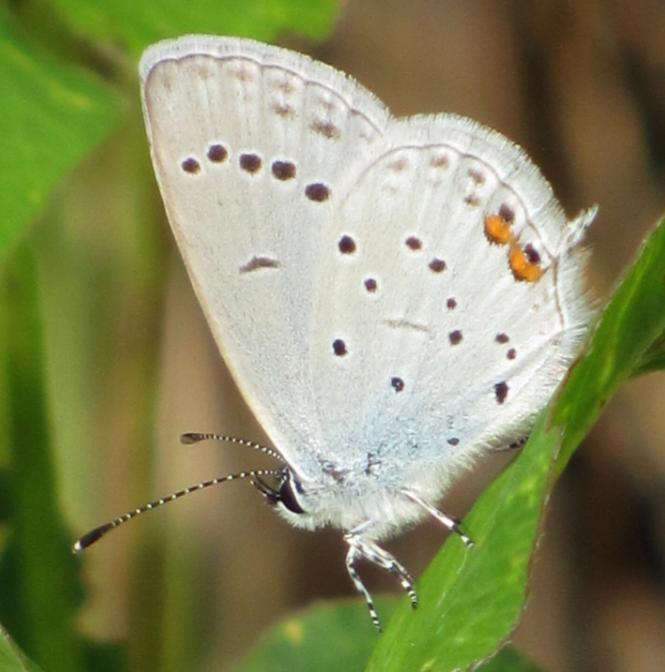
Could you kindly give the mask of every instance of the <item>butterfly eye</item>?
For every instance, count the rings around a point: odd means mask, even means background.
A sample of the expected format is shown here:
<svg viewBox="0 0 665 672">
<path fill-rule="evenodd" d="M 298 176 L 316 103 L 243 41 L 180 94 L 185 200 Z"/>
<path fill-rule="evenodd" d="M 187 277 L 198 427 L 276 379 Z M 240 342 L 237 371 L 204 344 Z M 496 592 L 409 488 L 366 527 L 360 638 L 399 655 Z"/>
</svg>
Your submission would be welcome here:
<svg viewBox="0 0 665 672">
<path fill-rule="evenodd" d="M 294 481 L 293 477 L 289 475 L 280 486 L 279 491 L 279 501 L 289 510 L 294 513 L 301 514 L 305 513 L 298 501 L 295 493 L 293 487 L 295 485 L 296 490 L 301 491 L 301 489 L 298 482 Z"/>
<path fill-rule="evenodd" d="M 255 486 L 265 497 L 268 504 L 274 506 L 281 504 L 292 513 L 301 514 L 305 513 L 298 501 L 294 489 L 299 492 L 302 492 L 302 488 L 299 482 L 295 480 L 290 472 L 285 472 L 282 477 L 279 487 L 277 488 L 272 487 L 260 478 L 254 478 L 252 482 Z"/>
</svg>

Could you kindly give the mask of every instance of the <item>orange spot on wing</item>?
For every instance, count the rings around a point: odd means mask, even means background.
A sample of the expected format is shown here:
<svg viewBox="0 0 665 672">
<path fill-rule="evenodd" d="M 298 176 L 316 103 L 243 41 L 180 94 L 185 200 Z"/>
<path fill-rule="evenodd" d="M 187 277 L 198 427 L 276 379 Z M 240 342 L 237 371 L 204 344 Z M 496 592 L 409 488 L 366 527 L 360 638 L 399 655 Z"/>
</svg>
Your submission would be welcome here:
<svg viewBox="0 0 665 672">
<path fill-rule="evenodd" d="M 512 229 L 514 214 L 507 206 L 502 206 L 497 214 L 486 215 L 484 222 L 484 228 L 485 234 L 490 243 L 509 246 L 508 257 L 508 263 L 515 279 L 519 281 L 537 282 L 542 275 L 543 271 L 540 265 L 540 257 L 537 251 L 529 244 L 522 248 Z"/>
<path fill-rule="evenodd" d="M 531 282 L 535 282 L 539 280 L 542 274 L 541 268 L 535 263 L 530 262 L 522 249 L 516 244 L 512 244 L 509 253 L 509 265 L 516 280 Z"/>
<path fill-rule="evenodd" d="M 506 244 L 511 242 L 513 236 L 509 222 L 508 222 L 499 215 L 489 215 L 485 217 L 484 227 L 485 233 L 490 242 L 498 244 Z"/>
</svg>

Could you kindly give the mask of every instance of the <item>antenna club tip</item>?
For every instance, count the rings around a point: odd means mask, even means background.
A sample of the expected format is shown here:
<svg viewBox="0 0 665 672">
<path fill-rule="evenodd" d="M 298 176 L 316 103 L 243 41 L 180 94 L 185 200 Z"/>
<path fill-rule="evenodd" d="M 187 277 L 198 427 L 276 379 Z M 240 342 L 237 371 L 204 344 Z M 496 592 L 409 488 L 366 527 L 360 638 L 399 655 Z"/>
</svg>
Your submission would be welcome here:
<svg viewBox="0 0 665 672">
<path fill-rule="evenodd" d="M 207 435 L 197 432 L 187 432 L 180 435 L 180 442 L 186 445 L 193 444 L 201 441 L 205 439 Z"/>
<path fill-rule="evenodd" d="M 78 554 L 97 541 L 109 531 L 116 526 L 112 523 L 108 523 L 98 527 L 90 531 L 78 539 L 74 544 L 72 549 L 74 554 Z"/>
</svg>

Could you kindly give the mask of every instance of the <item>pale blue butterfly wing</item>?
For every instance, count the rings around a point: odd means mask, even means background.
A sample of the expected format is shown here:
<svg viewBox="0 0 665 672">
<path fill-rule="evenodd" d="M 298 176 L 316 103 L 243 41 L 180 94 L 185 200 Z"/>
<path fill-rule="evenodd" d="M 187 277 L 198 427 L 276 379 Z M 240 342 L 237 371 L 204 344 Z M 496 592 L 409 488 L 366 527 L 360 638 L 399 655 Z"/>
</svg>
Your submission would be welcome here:
<svg viewBox="0 0 665 672">
<path fill-rule="evenodd" d="M 487 448 L 504 448 L 527 433 L 536 413 L 544 405 L 569 364 L 588 320 L 580 270 L 583 254 L 576 245 L 594 213 L 588 213 L 569 225 L 549 186 L 523 152 L 501 136 L 467 120 L 447 115 L 393 121 L 385 133 L 391 143 L 368 163 L 355 167 L 339 186 L 334 222 L 321 241 L 327 253 L 319 270 L 315 321 L 310 341 L 319 345 L 313 359 L 311 388 L 317 392 L 317 408 L 326 410 L 329 443 L 341 465 L 346 458 L 357 471 L 371 458 L 385 482 L 419 488 L 435 496 L 458 469 Z M 493 243 L 485 232 L 485 218 L 500 211 L 509 219 L 518 250 L 528 250 L 540 275 L 537 280 L 521 279 L 511 266 L 510 246 Z M 330 345 L 336 339 L 344 343 L 344 351 L 336 356 Z"/>
<path fill-rule="evenodd" d="M 326 196 L 326 189 L 332 193 L 351 163 L 370 156 L 371 147 L 380 143 L 389 116 L 379 101 L 344 75 L 297 54 L 249 41 L 198 36 L 155 45 L 145 53 L 141 65 L 143 104 L 153 160 L 168 215 L 198 296 L 221 351 L 243 394 L 275 444 L 301 475 L 308 475 L 308 450 L 323 450 L 326 437 L 311 380 L 312 341 L 317 269 L 327 252 L 321 246 L 321 236 L 331 225 L 335 200 Z"/>
</svg>

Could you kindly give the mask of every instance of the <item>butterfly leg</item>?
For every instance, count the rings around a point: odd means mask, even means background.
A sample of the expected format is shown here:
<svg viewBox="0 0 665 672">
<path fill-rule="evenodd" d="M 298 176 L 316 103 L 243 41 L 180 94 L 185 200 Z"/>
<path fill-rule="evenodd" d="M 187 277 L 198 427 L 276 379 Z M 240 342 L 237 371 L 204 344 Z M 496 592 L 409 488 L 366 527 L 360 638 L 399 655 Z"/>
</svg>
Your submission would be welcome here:
<svg viewBox="0 0 665 672">
<path fill-rule="evenodd" d="M 504 446 L 492 449 L 492 452 L 506 452 L 515 450 L 525 445 L 528 440 L 529 436 L 523 436 L 513 441 L 509 444 Z"/>
<path fill-rule="evenodd" d="M 365 597 L 372 621 L 379 631 L 382 629 L 370 595 L 359 576 L 355 567 L 355 560 L 360 557 L 397 576 L 403 588 L 410 598 L 412 608 L 416 608 L 418 604 L 418 598 L 413 586 L 413 579 L 407 570 L 389 553 L 362 534 L 367 527 L 363 525 L 345 535 L 345 539 L 349 545 L 346 561 L 347 570 L 357 590 Z"/>
<path fill-rule="evenodd" d="M 370 593 L 365 586 L 355 567 L 355 562 L 357 558 L 358 552 L 355 546 L 350 545 L 345 560 L 347 571 L 357 591 L 362 594 L 366 602 L 371 621 L 380 633 L 382 629 L 379 618 Z"/>
<path fill-rule="evenodd" d="M 440 511 L 431 505 L 414 492 L 407 489 L 402 490 L 404 495 L 421 506 L 431 515 L 435 518 L 451 531 L 458 535 L 468 549 L 474 546 L 473 540 L 467 535 L 463 531 L 458 520 Z"/>
</svg>

